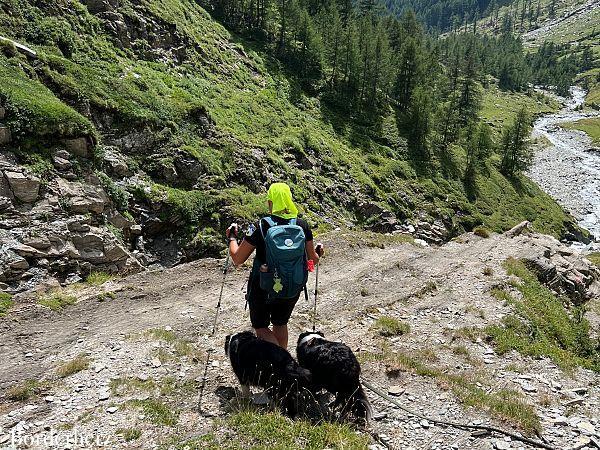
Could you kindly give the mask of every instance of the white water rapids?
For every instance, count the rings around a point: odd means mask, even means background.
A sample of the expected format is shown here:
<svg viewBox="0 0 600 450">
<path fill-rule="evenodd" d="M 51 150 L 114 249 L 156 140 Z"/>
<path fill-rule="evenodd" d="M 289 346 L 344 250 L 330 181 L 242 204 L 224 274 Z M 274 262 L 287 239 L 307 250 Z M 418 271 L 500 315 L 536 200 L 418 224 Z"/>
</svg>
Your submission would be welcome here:
<svg viewBox="0 0 600 450">
<path fill-rule="evenodd" d="M 600 111 L 579 111 L 575 110 L 585 102 L 585 93 L 580 87 L 572 87 L 570 99 L 561 99 L 564 103 L 564 108 L 557 113 L 544 116 L 535 121 L 532 137 L 543 137 L 552 144 L 540 150 L 535 154 L 533 164 L 528 174 L 538 185 L 576 218 L 581 226 L 591 232 L 600 243 L 600 149 L 593 147 L 590 137 L 583 132 L 561 128 L 559 124 L 592 117 L 600 117 Z"/>
</svg>

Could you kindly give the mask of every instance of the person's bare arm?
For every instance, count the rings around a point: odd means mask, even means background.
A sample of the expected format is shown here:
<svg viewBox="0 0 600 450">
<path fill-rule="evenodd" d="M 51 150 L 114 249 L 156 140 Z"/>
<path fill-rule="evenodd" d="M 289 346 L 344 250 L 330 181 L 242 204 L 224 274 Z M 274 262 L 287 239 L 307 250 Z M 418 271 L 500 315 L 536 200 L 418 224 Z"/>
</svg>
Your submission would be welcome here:
<svg viewBox="0 0 600 450">
<path fill-rule="evenodd" d="M 234 265 L 238 266 L 244 263 L 250 256 L 255 249 L 255 247 L 247 242 L 248 241 L 243 240 L 239 246 L 236 240 L 231 240 L 229 243 L 229 249 L 232 260 Z"/>
<path fill-rule="evenodd" d="M 324 252 L 323 245 L 319 242 L 315 248 L 315 246 L 312 240 L 311 241 L 307 241 L 305 245 L 308 258 L 308 259 L 313 260 L 315 264 L 318 264 L 321 256 L 323 255 L 323 250 Z"/>
<path fill-rule="evenodd" d="M 238 266 L 244 263 L 250 256 L 256 247 L 249 243 L 244 239 L 240 245 L 237 241 L 238 228 L 237 224 L 232 224 L 226 231 L 226 236 L 229 241 L 229 249 L 230 255 L 234 265 Z"/>
</svg>

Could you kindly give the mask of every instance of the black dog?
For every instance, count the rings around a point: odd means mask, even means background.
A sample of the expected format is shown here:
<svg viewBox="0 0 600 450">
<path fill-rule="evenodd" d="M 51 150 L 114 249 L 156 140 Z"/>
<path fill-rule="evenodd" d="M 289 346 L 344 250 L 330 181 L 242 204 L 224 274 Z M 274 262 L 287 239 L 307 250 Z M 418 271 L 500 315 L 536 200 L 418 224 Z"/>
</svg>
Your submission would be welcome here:
<svg viewBox="0 0 600 450">
<path fill-rule="evenodd" d="M 276 402 L 280 402 L 285 412 L 292 417 L 297 414 L 297 399 L 300 392 L 304 389 L 308 389 L 311 384 L 311 375 L 309 371 L 301 367 L 286 350 L 276 345 L 256 337 L 252 332 L 247 331 L 227 336 L 225 342 L 225 352 L 229 357 L 233 370 L 241 385 L 244 396 L 250 396 L 250 386 L 258 386 L 269 390 L 271 396 Z"/>
<path fill-rule="evenodd" d="M 341 406 L 343 419 L 352 413 L 356 419 L 368 422 L 372 414 L 371 406 L 359 380 L 361 370 L 359 362 L 350 348 L 342 343 L 325 340 L 322 332 L 304 332 L 299 337 L 297 347 L 297 355 L 300 365 L 310 371 L 312 375 L 313 389 L 325 389 L 336 396 L 333 407 Z"/>
</svg>

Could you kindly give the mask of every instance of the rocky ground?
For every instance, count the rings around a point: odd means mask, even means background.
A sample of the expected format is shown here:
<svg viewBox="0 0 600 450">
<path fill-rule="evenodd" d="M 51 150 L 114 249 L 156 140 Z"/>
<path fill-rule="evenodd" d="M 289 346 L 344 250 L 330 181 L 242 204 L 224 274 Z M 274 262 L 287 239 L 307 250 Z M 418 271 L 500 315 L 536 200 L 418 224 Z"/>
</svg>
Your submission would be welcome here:
<svg viewBox="0 0 600 450">
<path fill-rule="evenodd" d="M 149 271 L 106 282 L 99 287 L 81 285 L 68 288 L 78 301 L 56 312 L 36 303 L 35 293 L 18 295 L 16 305 L 0 323 L 1 332 L 0 415 L 0 446 L 26 442 L 38 448 L 156 448 L 219 429 L 228 412 L 227 394 L 237 386 L 222 350 L 224 335 L 249 327 L 243 297 L 248 268 L 236 269 L 227 276 L 218 330 L 214 339 L 209 336 L 220 286 L 222 261 L 202 260 L 165 270 Z M 351 235 L 340 232 L 327 235 L 324 240 L 329 250 L 321 266 L 318 326 L 329 338 L 344 340 L 358 353 L 363 363 L 364 378 L 392 394 L 401 404 L 437 418 L 514 428 L 478 408 L 461 404 L 447 383 L 419 372 L 398 368 L 380 355 L 396 352 L 420 356 L 422 362 L 444 373 L 469 377 L 476 373 L 487 393 L 496 393 L 505 388 L 534 408 L 542 424 L 542 433 L 555 448 L 594 448 L 600 438 L 600 376 L 588 370 L 563 371 L 548 359 L 534 360 L 513 352 L 500 355 L 482 338 L 470 339 L 462 331 L 498 322 L 511 308 L 491 295 L 489 290 L 508 282 L 502 263 L 509 257 L 526 258 L 550 269 L 549 283 L 574 299 L 582 293 L 589 307 L 588 317 L 596 334 L 600 323 L 597 295 L 599 273 L 582 256 L 549 237 L 540 235 L 494 235 L 486 239 L 469 233 L 438 248 L 398 242 L 393 236 Z M 371 445 L 407 449 L 501 449 L 530 447 L 504 438 L 439 427 L 408 415 L 369 393 L 376 415 L 370 429 L 381 438 Z M 391 338 L 381 337 L 372 326 L 382 315 L 409 323 L 409 333 Z M 299 332 L 310 327 L 311 304 L 299 302 L 290 325 L 292 344 Z M 214 348 L 201 415 L 198 411 L 198 393 L 207 352 Z M 15 400 L 15 386 L 20 386 L 29 379 L 31 397 Z M 584 280 L 582 289 L 573 289 L 572 277 Z M 80 442 L 64 446 L 68 436 Z M 35 446 L 44 440 L 58 445 Z"/>
</svg>

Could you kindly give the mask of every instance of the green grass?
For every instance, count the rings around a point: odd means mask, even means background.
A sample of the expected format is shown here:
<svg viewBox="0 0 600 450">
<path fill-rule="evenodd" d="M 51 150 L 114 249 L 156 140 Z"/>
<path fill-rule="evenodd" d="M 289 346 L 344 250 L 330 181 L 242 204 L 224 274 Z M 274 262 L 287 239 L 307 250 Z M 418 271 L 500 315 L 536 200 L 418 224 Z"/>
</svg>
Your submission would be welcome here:
<svg viewBox="0 0 600 450">
<path fill-rule="evenodd" d="M 473 233 L 478 236 L 485 238 L 489 238 L 491 234 L 490 233 L 490 232 L 486 227 L 482 226 L 478 226 L 473 229 Z"/>
<path fill-rule="evenodd" d="M 112 280 L 114 276 L 105 272 L 99 271 L 94 271 L 89 274 L 86 278 L 86 283 L 93 286 L 98 286 Z"/>
<path fill-rule="evenodd" d="M 256 449 L 299 450 L 346 449 L 351 450 L 366 449 L 370 443 L 370 439 L 368 435 L 353 430 L 349 425 L 324 422 L 315 425 L 303 420 L 291 420 L 276 412 L 266 413 L 250 410 L 246 410 L 235 413 L 224 420 L 220 420 L 215 426 L 219 430 L 196 439 L 190 440 L 175 440 L 172 445 L 176 450 L 216 449 Z"/>
<path fill-rule="evenodd" d="M 392 317 L 384 316 L 380 316 L 376 321 L 373 326 L 381 336 L 390 337 L 394 336 L 398 336 L 406 334 L 410 332 L 410 325 L 406 322 L 400 321 Z"/>
<path fill-rule="evenodd" d="M 16 136 L 33 134 L 41 136 L 52 135 L 53 137 L 60 136 L 75 136 L 92 134 L 94 129 L 90 121 L 61 101 L 47 88 L 37 80 L 27 78 L 17 65 L 18 61 L 9 61 L 0 57 L 0 97 L 4 102 L 4 106 L 11 112 L 6 121 L 12 131 Z"/>
<path fill-rule="evenodd" d="M 569 123 L 565 123 L 561 125 L 563 128 L 579 130 L 584 132 L 588 134 L 594 144 L 600 145 L 600 118 L 589 118 L 587 119 L 582 119 L 578 121 Z"/>
<path fill-rule="evenodd" d="M 82 371 L 88 369 L 91 361 L 88 356 L 84 354 L 77 355 L 77 357 L 58 366 L 55 372 L 59 378 L 65 378 Z"/>
<path fill-rule="evenodd" d="M 515 350 L 522 354 L 537 358 L 548 357 L 563 369 L 572 369 L 579 366 L 600 372 L 600 341 L 596 338 L 591 337 L 590 323 L 584 318 L 585 308 L 571 306 L 568 300 L 558 297 L 540 283 L 535 275 L 527 269 L 522 262 L 514 259 L 508 259 L 504 265 L 508 274 L 518 277 L 520 281 L 512 284 L 520 293 L 523 299 L 517 299 L 507 291 L 496 289 L 491 294 L 513 306 L 514 312 L 504 317 L 501 324 L 488 326 L 486 332 L 500 354 Z"/>
<path fill-rule="evenodd" d="M 139 408 L 146 417 L 146 420 L 156 425 L 171 427 L 173 427 L 177 424 L 179 416 L 179 411 L 171 405 L 168 405 L 157 399 L 151 399 L 139 400 L 137 399 L 128 401 L 127 403 L 135 408 Z"/>
<path fill-rule="evenodd" d="M 14 305 L 14 302 L 11 295 L 7 293 L 0 292 L 0 317 L 4 317 L 12 306 Z"/>
<path fill-rule="evenodd" d="M 12 401 L 26 401 L 35 396 L 40 394 L 47 387 L 47 383 L 44 383 L 37 380 L 26 380 L 14 385 L 8 389 L 5 393 L 6 398 Z"/>
<path fill-rule="evenodd" d="M 141 430 L 137 428 L 118 428 L 115 433 L 122 436 L 126 442 L 129 442 L 134 441 L 140 438 L 142 434 Z"/>
<path fill-rule="evenodd" d="M 457 399 L 463 404 L 486 412 L 497 419 L 504 421 L 518 427 L 527 433 L 533 433 L 541 430 L 540 421 L 533 407 L 527 403 L 520 393 L 510 390 L 493 388 L 485 378 L 475 375 L 471 372 L 456 373 L 450 368 L 442 368 L 426 364 L 421 356 L 391 351 L 385 347 L 382 353 L 361 353 L 360 358 L 362 362 L 375 361 L 384 361 L 392 366 L 387 373 L 392 373 L 398 370 L 412 372 L 419 376 L 433 379 L 444 389 L 450 390 Z"/>
<path fill-rule="evenodd" d="M 58 311 L 63 309 L 70 305 L 74 305 L 77 300 L 75 296 L 71 295 L 58 291 L 57 292 L 46 294 L 38 298 L 38 304 L 45 306 L 49 308 L 54 311 Z"/>
<path fill-rule="evenodd" d="M 117 396 L 121 396 L 132 393 L 139 392 L 153 392 L 156 388 L 156 384 L 153 379 L 141 380 L 138 378 L 132 377 L 130 378 L 117 378 L 111 379 L 109 386 L 113 395 Z"/>
<path fill-rule="evenodd" d="M 600 252 L 594 252 L 587 255 L 586 254 L 586 258 L 599 268 L 600 266 Z"/>
<path fill-rule="evenodd" d="M 560 109 L 560 104 L 551 98 L 539 93 L 531 91 L 526 93 L 510 92 L 503 91 L 492 85 L 485 92 L 483 98 L 481 117 L 485 121 L 491 126 L 497 136 L 501 133 L 502 128 L 514 120 L 517 113 L 521 108 L 526 108 L 529 113 L 534 116 L 555 112 Z"/>
<path fill-rule="evenodd" d="M 144 334 L 148 337 L 154 340 L 159 340 L 164 341 L 170 343 L 175 343 L 178 339 L 176 333 L 171 330 L 167 330 L 163 328 L 158 328 L 154 329 L 147 330 Z"/>
</svg>

